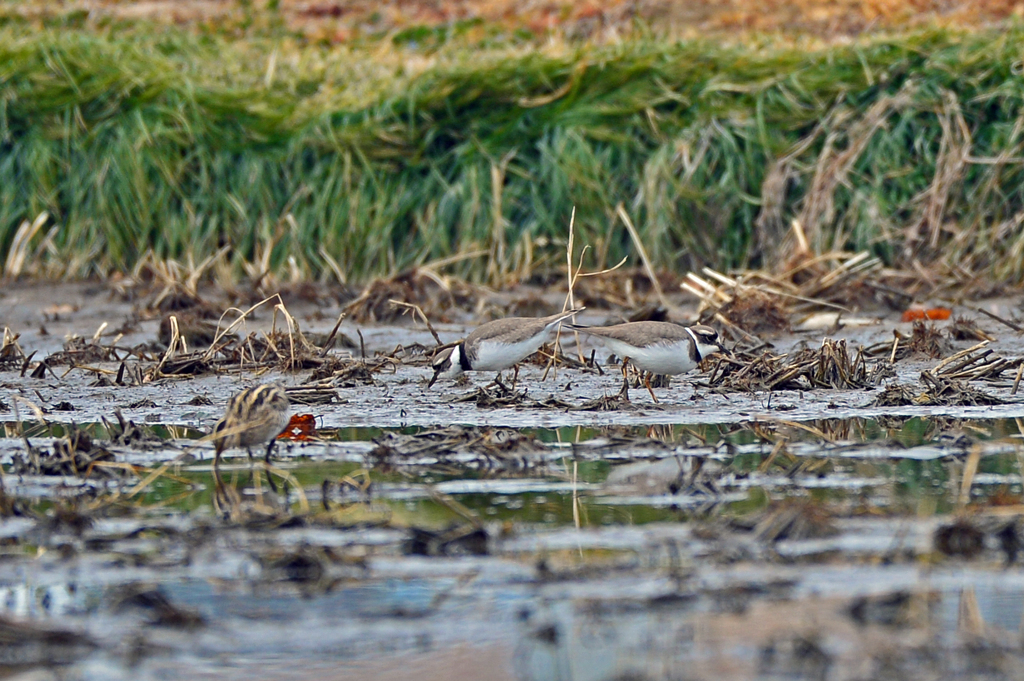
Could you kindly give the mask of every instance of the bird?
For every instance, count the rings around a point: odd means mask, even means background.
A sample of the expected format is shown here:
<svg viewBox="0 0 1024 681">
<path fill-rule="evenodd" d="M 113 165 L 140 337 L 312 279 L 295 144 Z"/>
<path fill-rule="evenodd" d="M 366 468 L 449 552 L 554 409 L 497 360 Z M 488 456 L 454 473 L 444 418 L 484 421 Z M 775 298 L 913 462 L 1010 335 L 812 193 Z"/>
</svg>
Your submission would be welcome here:
<svg viewBox="0 0 1024 681">
<path fill-rule="evenodd" d="M 628 401 L 628 383 L 626 373 L 629 364 L 650 374 L 676 375 L 688 372 L 697 367 L 704 358 L 715 352 L 727 353 L 716 330 L 703 324 L 687 327 L 668 322 L 641 321 L 601 327 L 596 327 L 568 324 L 571 329 L 602 338 L 606 346 L 622 359 L 624 383 L 622 393 Z M 645 384 L 654 402 L 659 402 L 651 387 L 649 375 L 645 377 Z"/>
<path fill-rule="evenodd" d="M 280 385 L 266 384 L 245 389 L 230 398 L 224 415 L 214 426 L 213 435 L 215 446 L 215 467 L 219 462 L 221 454 L 224 450 L 237 447 L 245 447 L 251 460 L 252 456 L 251 446 L 267 443 L 265 461 L 269 463 L 271 454 L 278 435 L 286 429 L 290 419 L 290 401 L 284 389 Z"/>
<path fill-rule="evenodd" d="M 526 317 L 512 317 L 495 320 L 481 325 L 455 346 L 438 354 L 431 364 L 435 372 L 428 384 L 428 388 L 433 386 L 438 378 L 454 378 L 466 371 L 494 371 L 498 372 L 516 365 L 551 340 L 555 329 L 562 321 L 580 312 L 585 308 L 576 308 L 545 317 L 536 318 Z"/>
</svg>

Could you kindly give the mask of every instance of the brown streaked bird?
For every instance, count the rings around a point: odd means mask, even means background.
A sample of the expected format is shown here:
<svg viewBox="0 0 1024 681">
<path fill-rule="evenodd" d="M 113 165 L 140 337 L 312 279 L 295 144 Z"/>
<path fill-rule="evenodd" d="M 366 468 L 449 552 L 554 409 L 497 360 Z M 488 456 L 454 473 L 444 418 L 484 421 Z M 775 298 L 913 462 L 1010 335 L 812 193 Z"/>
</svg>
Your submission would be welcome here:
<svg viewBox="0 0 1024 681">
<path fill-rule="evenodd" d="M 479 326 L 457 345 L 440 353 L 433 361 L 434 375 L 428 383 L 429 388 L 441 377 L 454 378 L 466 371 L 493 371 L 500 372 L 516 365 L 552 339 L 556 328 L 562 321 L 582 311 L 585 308 L 577 308 L 542 318 L 514 317 L 495 320 Z"/>
<path fill-rule="evenodd" d="M 627 366 L 632 364 L 639 369 L 652 374 L 675 375 L 689 372 L 698 366 L 703 359 L 714 352 L 727 352 L 723 346 L 716 330 L 708 326 L 698 325 L 687 327 L 667 322 L 641 321 L 602 327 L 591 327 L 568 324 L 570 328 L 601 338 L 606 346 L 622 359 L 624 380 L 623 393 L 628 400 L 628 381 L 625 381 Z M 649 376 L 645 376 L 645 384 L 654 401 L 658 402 L 650 385 Z"/>
<path fill-rule="evenodd" d="M 277 385 L 261 385 L 243 390 L 230 398 L 223 418 L 214 426 L 215 464 L 219 464 L 221 454 L 224 450 L 244 446 L 252 460 L 251 446 L 267 444 L 265 460 L 268 464 L 277 437 L 287 426 L 289 422 L 290 401 L 284 389 Z"/>
</svg>

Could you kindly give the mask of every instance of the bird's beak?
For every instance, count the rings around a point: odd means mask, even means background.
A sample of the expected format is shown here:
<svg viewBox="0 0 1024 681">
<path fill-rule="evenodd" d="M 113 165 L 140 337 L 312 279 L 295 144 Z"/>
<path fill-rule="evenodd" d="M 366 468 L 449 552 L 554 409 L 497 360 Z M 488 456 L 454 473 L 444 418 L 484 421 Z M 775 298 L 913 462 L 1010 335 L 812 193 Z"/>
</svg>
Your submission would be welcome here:
<svg viewBox="0 0 1024 681">
<path fill-rule="evenodd" d="M 443 371 L 439 369 L 436 369 L 434 374 L 428 383 L 428 389 L 432 387 Z"/>
</svg>

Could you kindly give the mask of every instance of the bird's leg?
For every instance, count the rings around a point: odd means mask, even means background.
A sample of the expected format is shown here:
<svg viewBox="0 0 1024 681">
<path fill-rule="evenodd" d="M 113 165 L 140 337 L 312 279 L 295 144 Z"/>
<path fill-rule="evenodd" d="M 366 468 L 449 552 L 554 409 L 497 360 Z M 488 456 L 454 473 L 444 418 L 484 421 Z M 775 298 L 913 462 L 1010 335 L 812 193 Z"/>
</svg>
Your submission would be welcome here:
<svg viewBox="0 0 1024 681">
<path fill-rule="evenodd" d="M 514 375 L 512 385 L 512 389 L 513 393 L 516 390 L 518 378 L 519 370 L 519 365 L 517 362 L 513 367 L 514 371 Z"/>
<path fill-rule="evenodd" d="M 644 372 L 644 383 L 651 396 L 654 403 L 659 403 L 658 399 L 654 393 L 650 382 L 651 372 Z"/>
<path fill-rule="evenodd" d="M 620 398 L 624 399 L 624 401 L 629 402 L 629 394 L 628 396 L 629 385 L 628 378 L 629 358 L 625 356 L 622 360 L 622 366 L 623 384 L 619 394 Z"/>
<path fill-rule="evenodd" d="M 214 495 L 212 500 L 215 513 L 220 517 L 226 520 L 233 516 L 238 506 L 237 494 L 232 487 L 230 492 L 223 482 L 218 467 L 215 462 L 213 469 L 213 474 L 215 485 Z"/>
<path fill-rule="evenodd" d="M 276 443 L 276 438 L 273 438 L 268 444 L 264 461 L 268 484 L 273 492 L 277 493 L 278 489 L 272 478 L 270 458 L 274 447 Z"/>
</svg>

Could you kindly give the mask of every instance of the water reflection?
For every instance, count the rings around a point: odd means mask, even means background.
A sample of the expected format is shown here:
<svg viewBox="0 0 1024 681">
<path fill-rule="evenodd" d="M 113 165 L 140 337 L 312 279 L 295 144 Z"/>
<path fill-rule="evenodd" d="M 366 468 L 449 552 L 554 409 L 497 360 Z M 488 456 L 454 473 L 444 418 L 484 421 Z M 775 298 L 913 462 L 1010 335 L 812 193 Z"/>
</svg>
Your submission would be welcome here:
<svg viewBox="0 0 1024 681">
<path fill-rule="evenodd" d="M 731 573 L 716 587 L 654 575 L 605 576 L 594 580 L 522 583 L 465 572 L 463 577 L 380 579 L 344 586 L 309 600 L 286 590 L 251 589 L 199 580 L 165 582 L 159 587 L 177 607 L 196 609 L 208 624 L 192 634 L 151 627 L 139 633 L 160 649 L 130 660 L 120 656 L 118 645 L 140 622 L 116 607 L 120 587 L 55 583 L 47 585 L 0 585 L 0 613 L 74 627 L 90 625 L 102 648 L 64 672 L 81 679 L 166 677 L 169 665 L 180 669 L 204 669 L 222 679 L 265 678 L 283 673 L 300 658 L 305 669 L 334 668 L 334 678 L 347 678 L 346 672 L 387 676 L 398 660 L 409 675 L 428 669 L 433 659 L 463 652 L 447 679 L 514 678 L 536 681 L 603 681 L 609 679 L 671 679 L 683 668 L 691 678 L 829 678 L 829 671 L 886 668 L 904 679 L 939 672 L 949 679 L 980 651 L 995 674 L 1020 668 L 1024 581 L 1018 573 L 1005 580 L 991 580 L 984 571 L 944 572 L 927 576 L 882 568 L 807 566 L 777 574 Z M 835 585 L 814 595 L 800 593 L 800 574 L 807 574 L 814 583 Z"/>
</svg>

